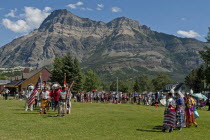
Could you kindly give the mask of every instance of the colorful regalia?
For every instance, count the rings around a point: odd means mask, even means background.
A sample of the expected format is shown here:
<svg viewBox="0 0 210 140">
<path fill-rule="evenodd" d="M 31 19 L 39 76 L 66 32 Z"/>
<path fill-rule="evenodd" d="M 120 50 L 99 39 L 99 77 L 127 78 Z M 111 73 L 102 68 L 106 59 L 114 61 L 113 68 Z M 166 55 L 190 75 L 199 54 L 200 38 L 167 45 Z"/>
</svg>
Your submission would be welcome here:
<svg viewBox="0 0 210 140">
<path fill-rule="evenodd" d="M 195 118 L 194 114 L 194 110 L 196 103 L 196 101 L 190 96 L 188 96 L 186 102 L 186 111 L 185 109 L 186 115 L 186 126 L 189 127 L 191 126 L 191 122 L 192 123 L 197 127 L 196 119 Z"/>
<path fill-rule="evenodd" d="M 67 96 L 66 105 L 67 114 L 70 114 L 71 112 L 71 92 L 69 92 Z"/>
<path fill-rule="evenodd" d="M 176 125 L 176 115 L 175 106 L 175 102 L 173 98 L 171 96 L 166 102 L 166 106 L 164 114 L 163 128 L 162 131 L 165 132 L 167 130 L 169 130 L 169 132 L 172 132 Z"/>
<path fill-rule="evenodd" d="M 49 91 L 45 89 L 40 93 L 41 103 L 40 114 L 44 113 L 45 115 L 48 107 L 48 102 L 50 98 L 50 91 Z"/>
<path fill-rule="evenodd" d="M 28 85 L 27 90 L 25 97 L 26 102 L 25 103 L 25 111 L 28 111 L 28 108 L 30 108 L 30 111 L 33 111 L 33 105 L 32 103 L 29 107 L 28 105 L 28 101 L 34 89 L 34 86 L 32 85 Z"/>
<path fill-rule="evenodd" d="M 66 115 L 67 110 L 66 112 L 67 105 L 66 107 L 67 96 L 67 92 L 65 90 L 61 90 L 63 91 L 60 91 L 59 106 L 58 111 L 58 117 L 60 115 L 64 116 L 65 113 Z"/>
<path fill-rule="evenodd" d="M 176 101 L 176 113 L 177 121 L 176 126 L 180 131 L 184 125 L 184 99 L 181 97 L 179 97 Z"/>
</svg>

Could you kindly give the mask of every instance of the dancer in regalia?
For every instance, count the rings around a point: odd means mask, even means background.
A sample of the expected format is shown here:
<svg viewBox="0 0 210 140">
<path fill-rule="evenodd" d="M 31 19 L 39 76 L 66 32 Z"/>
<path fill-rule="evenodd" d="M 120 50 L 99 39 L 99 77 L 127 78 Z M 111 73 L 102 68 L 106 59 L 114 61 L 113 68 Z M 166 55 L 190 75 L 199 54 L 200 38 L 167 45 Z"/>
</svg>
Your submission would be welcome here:
<svg viewBox="0 0 210 140">
<path fill-rule="evenodd" d="M 54 110 L 55 112 L 58 107 L 58 104 L 60 96 L 60 90 L 61 92 L 60 87 L 60 85 L 56 83 L 52 85 L 52 101 L 51 102 L 53 103 L 53 107 L 52 107 Z"/>
<path fill-rule="evenodd" d="M 176 95 L 177 99 L 176 100 L 176 108 L 177 122 L 177 126 L 175 126 L 179 129 L 177 130 L 182 130 L 182 129 L 184 125 L 184 112 L 185 108 L 184 99 L 183 100 L 184 95 L 179 91 Z"/>
<path fill-rule="evenodd" d="M 173 98 L 174 91 L 173 88 L 170 92 L 169 94 L 168 92 L 168 97 L 166 102 L 166 106 L 164 114 L 164 118 L 162 131 L 165 132 L 167 130 L 169 130 L 169 132 L 172 132 L 176 125 L 176 112 L 175 110 L 176 106 L 175 102 Z"/>
<path fill-rule="evenodd" d="M 67 114 L 70 114 L 71 112 L 71 99 L 72 93 L 71 95 L 71 90 L 69 90 L 67 95 L 66 106 Z"/>
<path fill-rule="evenodd" d="M 41 105 L 40 109 L 40 113 L 38 114 L 42 114 L 42 113 L 46 114 L 48 106 L 49 105 L 48 102 L 50 98 L 50 90 L 49 92 L 48 87 L 44 87 L 43 91 L 40 93 Z"/>
<path fill-rule="evenodd" d="M 61 91 L 60 92 L 60 96 L 58 104 L 59 105 L 58 108 L 58 115 L 56 116 L 64 116 L 66 113 L 66 108 L 67 96 L 67 92 L 66 87 L 63 87 Z"/>
<path fill-rule="evenodd" d="M 192 97 L 193 91 L 191 90 L 190 94 L 187 94 L 186 103 L 186 127 L 190 127 L 191 125 L 192 122 L 196 128 L 197 126 L 196 119 L 194 115 L 194 110 L 196 103 L 195 99 Z"/>
<path fill-rule="evenodd" d="M 27 91 L 25 97 L 26 102 L 25 103 L 25 111 L 28 111 L 28 107 L 29 107 L 30 107 L 30 111 L 33 111 L 33 104 L 32 104 L 29 106 L 28 106 L 28 102 L 29 98 L 31 95 L 34 89 L 34 87 L 31 83 L 29 86 L 28 84 Z"/>
</svg>

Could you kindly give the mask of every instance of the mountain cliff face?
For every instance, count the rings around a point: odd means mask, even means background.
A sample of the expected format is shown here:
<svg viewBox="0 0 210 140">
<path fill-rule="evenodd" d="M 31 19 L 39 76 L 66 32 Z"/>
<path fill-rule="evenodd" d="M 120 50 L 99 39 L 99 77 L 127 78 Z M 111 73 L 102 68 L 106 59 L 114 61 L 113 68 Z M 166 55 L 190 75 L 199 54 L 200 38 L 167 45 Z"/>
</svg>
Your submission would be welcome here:
<svg viewBox="0 0 210 140">
<path fill-rule="evenodd" d="M 121 71 L 128 72 L 129 70 L 137 73 L 141 70 L 151 72 L 164 72 L 173 73 L 177 72 L 186 73 L 191 69 L 196 67 L 202 63 L 201 59 L 198 52 L 203 50 L 205 43 L 194 39 L 180 38 L 175 36 L 157 32 L 152 30 L 146 26 L 141 24 L 137 21 L 124 17 L 117 18 L 107 23 L 99 21 L 94 21 L 87 18 L 81 18 L 72 14 L 66 10 L 55 10 L 44 20 L 39 29 L 33 31 L 27 35 L 21 37 L 14 40 L 10 43 L 0 48 L 0 67 L 19 66 L 42 66 L 51 64 L 56 56 L 63 56 L 68 53 L 77 58 L 81 61 L 83 68 L 92 68 L 98 72 L 114 72 Z"/>
</svg>

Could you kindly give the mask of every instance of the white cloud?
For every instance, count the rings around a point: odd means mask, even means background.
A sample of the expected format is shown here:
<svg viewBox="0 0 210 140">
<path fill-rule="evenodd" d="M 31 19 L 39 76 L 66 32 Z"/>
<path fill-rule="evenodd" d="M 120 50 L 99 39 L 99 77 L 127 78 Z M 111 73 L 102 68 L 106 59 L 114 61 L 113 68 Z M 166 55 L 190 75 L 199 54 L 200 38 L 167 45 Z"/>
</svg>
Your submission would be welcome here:
<svg viewBox="0 0 210 140">
<path fill-rule="evenodd" d="M 82 7 L 81 10 L 86 11 L 92 11 L 94 10 L 90 8 L 86 8 Z"/>
<path fill-rule="evenodd" d="M 70 4 L 66 6 L 70 8 L 73 9 L 77 9 L 76 5 L 74 4 Z"/>
<path fill-rule="evenodd" d="M 21 20 L 19 20 L 15 22 L 10 21 L 12 20 L 7 19 L 3 19 L 2 22 L 3 25 L 7 28 L 13 31 L 14 32 L 20 33 L 25 32 L 27 32 L 30 28 L 26 22 L 27 21 Z"/>
<path fill-rule="evenodd" d="M 74 5 L 80 6 L 84 4 L 84 3 L 79 1 L 80 2 L 78 2 Z"/>
<path fill-rule="evenodd" d="M 49 7 L 45 7 L 44 10 L 41 10 L 37 8 L 33 7 L 24 7 L 24 14 L 20 14 L 19 17 L 23 18 L 16 21 L 11 21 L 10 19 L 6 19 L 8 18 L 2 20 L 2 24 L 7 28 L 13 31 L 14 32 L 22 33 L 27 32 L 35 28 L 38 28 L 43 21 L 50 13 L 47 12 L 51 10 L 51 8 Z"/>
<path fill-rule="evenodd" d="M 98 11 L 103 10 L 101 8 L 97 7 L 96 10 L 100 10 Z"/>
<path fill-rule="evenodd" d="M 17 12 L 17 8 L 13 9 L 15 10 L 10 10 L 10 13 L 6 14 L 5 17 L 14 17 L 12 18 L 16 17 L 15 14 Z"/>
<path fill-rule="evenodd" d="M 104 5 L 102 4 L 98 4 L 96 5 L 100 8 L 104 8 Z"/>
<path fill-rule="evenodd" d="M 113 7 L 112 6 L 111 11 L 116 13 L 118 12 L 121 12 L 122 11 L 121 8 L 117 7 Z"/>
<path fill-rule="evenodd" d="M 97 6 L 96 10 L 100 10 L 99 11 L 103 9 L 104 7 L 104 5 L 102 4 L 97 4 Z"/>
<path fill-rule="evenodd" d="M 192 30 L 186 31 L 181 30 L 177 31 L 177 34 L 182 35 L 182 36 L 190 38 L 201 37 L 201 35 L 196 32 L 195 32 Z"/>
<path fill-rule="evenodd" d="M 45 7 L 43 11 L 46 12 L 51 11 L 53 9 L 50 7 Z"/>
<path fill-rule="evenodd" d="M 79 5 L 80 6 L 84 5 L 84 3 L 80 1 L 74 4 L 68 4 L 67 7 L 69 7 L 71 9 L 77 9 Z"/>
</svg>

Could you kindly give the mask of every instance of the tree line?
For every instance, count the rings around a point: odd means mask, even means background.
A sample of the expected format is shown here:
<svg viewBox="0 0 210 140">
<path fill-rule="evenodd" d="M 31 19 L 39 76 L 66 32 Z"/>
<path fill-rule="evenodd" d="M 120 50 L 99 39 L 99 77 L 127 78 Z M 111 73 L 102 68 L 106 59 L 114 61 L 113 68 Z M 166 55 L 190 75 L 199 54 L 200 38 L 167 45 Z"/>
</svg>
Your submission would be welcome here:
<svg viewBox="0 0 210 140">
<path fill-rule="evenodd" d="M 73 92 L 79 92 L 84 90 L 89 91 L 96 90 L 113 91 L 117 91 L 117 85 L 118 83 L 118 91 L 125 92 L 131 92 L 135 91 L 139 92 L 148 91 L 161 90 L 166 84 L 171 82 L 171 80 L 167 74 L 165 73 L 159 73 L 155 76 L 157 77 L 152 78 L 145 74 L 140 75 L 133 79 L 121 80 L 117 83 L 117 76 L 115 81 L 109 82 L 102 81 L 97 74 L 92 70 L 91 69 L 86 72 L 82 72 L 79 62 L 76 58 L 74 59 L 73 60 L 69 53 L 65 56 L 60 58 L 56 57 L 53 64 L 51 81 L 53 82 L 57 82 L 62 85 L 64 80 L 64 75 L 66 75 L 67 83 L 70 83 L 75 80 L 75 84 L 73 88 Z"/>
</svg>

